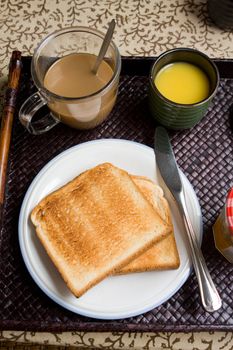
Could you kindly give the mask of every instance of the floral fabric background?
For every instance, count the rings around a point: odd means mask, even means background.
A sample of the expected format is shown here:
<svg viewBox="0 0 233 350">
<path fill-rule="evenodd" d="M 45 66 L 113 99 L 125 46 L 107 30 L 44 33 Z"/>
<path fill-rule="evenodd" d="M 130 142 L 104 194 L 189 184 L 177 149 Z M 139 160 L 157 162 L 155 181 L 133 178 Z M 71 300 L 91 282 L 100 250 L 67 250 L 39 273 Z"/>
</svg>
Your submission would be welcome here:
<svg viewBox="0 0 233 350">
<path fill-rule="evenodd" d="M 193 47 L 207 53 L 210 57 L 221 58 L 233 57 L 233 32 L 221 30 L 214 25 L 208 16 L 206 0 L 159 0 L 155 1 L 149 0 L 66 0 L 29 0 L 25 1 L 9 0 L 0 0 L 0 77 L 6 75 L 9 58 L 14 48 L 22 51 L 23 55 L 31 55 L 38 44 L 47 34 L 63 27 L 83 25 L 97 28 L 104 31 L 109 21 L 114 17 L 117 22 L 114 39 L 119 48 L 122 55 L 155 56 L 168 49 L 181 46 Z"/>
<path fill-rule="evenodd" d="M 47 347 L 48 344 L 53 345 L 52 350 L 56 347 L 72 345 L 69 349 L 73 350 L 73 347 L 80 349 L 112 349 L 117 350 L 121 349 L 156 350 L 223 350 L 233 350 L 233 334 L 229 332 L 221 332 L 179 333 L 162 332 L 156 333 L 124 333 L 120 332 L 106 333 L 77 332 L 55 333 L 43 333 L 43 337 L 40 333 L 26 332 L 0 332 L 0 340 L 4 340 L 5 350 L 9 350 L 9 342 L 6 343 L 7 340 L 13 342 L 19 342 L 16 344 L 24 343 L 24 348 L 22 345 L 18 348 L 21 350 L 28 350 L 27 343 L 31 344 L 33 342 L 35 344 L 43 344 L 43 346 L 34 349 L 40 350 L 51 349 Z"/>
<path fill-rule="evenodd" d="M 23 55 L 32 55 L 36 46 L 48 34 L 63 27 L 83 25 L 93 27 L 105 32 L 108 23 L 113 17 L 116 21 L 114 40 L 120 50 L 121 55 L 156 56 L 165 50 L 177 47 L 191 47 L 201 50 L 211 57 L 220 58 L 233 58 L 233 31 L 228 31 L 217 28 L 208 16 L 207 0 L 68 0 L 0 0 L 0 111 L 3 104 L 4 88 L 6 84 L 9 61 L 12 51 L 16 49 L 21 51 Z M 9 341 L 20 349 L 28 349 L 30 345 L 19 345 L 20 343 L 29 344 L 44 344 L 32 347 L 36 349 L 46 349 L 47 345 L 66 346 L 70 345 L 81 348 L 110 349 L 169 349 L 202 350 L 233 349 L 233 334 L 229 332 L 181 333 L 174 334 L 170 333 L 105 333 L 99 334 L 87 332 L 48 333 L 14 332 L 9 330 L 0 332 L 0 348 L 5 349 L 12 348 Z"/>
</svg>

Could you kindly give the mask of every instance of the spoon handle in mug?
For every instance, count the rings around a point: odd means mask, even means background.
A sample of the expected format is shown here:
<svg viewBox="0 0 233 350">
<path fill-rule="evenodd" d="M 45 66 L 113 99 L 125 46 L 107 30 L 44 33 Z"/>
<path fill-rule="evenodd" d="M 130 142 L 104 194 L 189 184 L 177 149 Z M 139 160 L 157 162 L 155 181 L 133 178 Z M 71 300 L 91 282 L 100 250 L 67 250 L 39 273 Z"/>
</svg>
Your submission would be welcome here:
<svg viewBox="0 0 233 350">
<path fill-rule="evenodd" d="M 96 60 L 93 68 L 92 71 L 95 75 L 97 73 L 99 66 L 104 57 L 107 50 L 111 41 L 114 32 L 115 26 L 115 20 L 113 19 L 110 23 L 106 34 L 99 52 L 98 56 Z"/>
</svg>

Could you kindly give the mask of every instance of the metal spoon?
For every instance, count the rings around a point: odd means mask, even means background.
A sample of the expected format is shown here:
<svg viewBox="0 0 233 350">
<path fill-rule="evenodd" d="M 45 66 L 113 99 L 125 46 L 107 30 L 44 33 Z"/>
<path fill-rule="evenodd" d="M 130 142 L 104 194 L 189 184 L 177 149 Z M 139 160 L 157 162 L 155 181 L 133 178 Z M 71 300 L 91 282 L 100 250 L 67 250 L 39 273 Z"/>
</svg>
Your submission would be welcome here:
<svg viewBox="0 0 233 350">
<path fill-rule="evenodd" d="M 95 75 L 97 73 L 99 66 L 104 57 L 107 50 L 111 41 L 114 32 L 115 26 L 115 20 L 113 19 L 110 23 L 107 31 L 105 36 L 101 47 L 95 63 L 93 68 L 92 71 Z"/>
</svg>

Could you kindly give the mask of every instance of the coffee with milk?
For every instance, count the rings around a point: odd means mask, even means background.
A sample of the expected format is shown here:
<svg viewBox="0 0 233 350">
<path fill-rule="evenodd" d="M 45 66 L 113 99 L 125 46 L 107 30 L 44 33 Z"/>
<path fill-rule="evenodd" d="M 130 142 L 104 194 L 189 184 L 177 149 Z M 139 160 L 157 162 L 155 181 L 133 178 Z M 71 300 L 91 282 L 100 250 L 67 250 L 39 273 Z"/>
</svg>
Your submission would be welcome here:
<svg viewBox="0 0 233 350">
<path fill-rule="evenodd" d="M 111 89 L 101 94 L 101 92 L 113 77 L 113 69 L 107 62 L 103 60 L 100 65 L 96 74 L 91 72 L 96 60 L 96 56 L 88 53 L 75 53 L 63 57 L 55 61 L 49 68 L 44 77 L 44 87 L 50 92 L 63 98 L 61 100 L 56 99 L 48 105 L 54 116 L 64 123 L 76 128 L 89 127 L 93 127 L 101 122 L 110 112 L 115 102 L 116 96 L 116 91 Z M 98 98 L 93 99 L 92 96 L 99 92 Z"/>
</svg>

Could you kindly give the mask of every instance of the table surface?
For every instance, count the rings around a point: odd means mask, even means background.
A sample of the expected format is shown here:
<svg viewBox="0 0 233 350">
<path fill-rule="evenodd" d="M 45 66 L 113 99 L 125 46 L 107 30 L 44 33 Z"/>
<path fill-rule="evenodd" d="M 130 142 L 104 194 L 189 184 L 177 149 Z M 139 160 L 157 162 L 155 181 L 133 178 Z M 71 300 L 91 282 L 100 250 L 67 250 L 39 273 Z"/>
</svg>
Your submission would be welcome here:
<svg viewBox="0 0 233 350">
<path fill-rule="evenodd" d="M 105 32 L 108 22 L 114 17 L 117 23 L 113 39 L 119 48 L 121 55 L 128 56 L 155 56 L 169 49 L 176 47 L 190 47 L 198 49 L 204 52 L 212 58 L 233 58 L 233 31 L 228 31 L 217 28 L 208 16 L 206 0 L 160 0 L 156 1 L 144 0 L 105 0 L 101 1 L 93 0 L 86 1 L 80 0 L 73 1 L 51 0 L 5 1 L 7 0 L 0 0 L 0 108 L 2 109 L 3 99 L 7 78 L 9 60 L 13 50 L 17 49 L 21 51 L 23 55 L 32 55 L 35 48 L 42 39 L 48 34 L 63 27 L 83 25 L 93 27 Z M 46 333 L 19 332 L 11 330 L 7 331 L 0 331 L 0 341 L 3 341 L 2 348 L 9 349 L 13 343 L 16 348 L 22 343 L 31 344 L 44 344 L 58 346 L 72 345 L 81 348 L 87 348 L 130 349 L 134 348 L 143 349 L 186 349 L 208 350 L 225 349 L 229 350 L 233 348 L 233 334 L 229 332 L 149 333 L 100 333 L 80 332 Z"/>
</svg>

